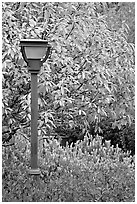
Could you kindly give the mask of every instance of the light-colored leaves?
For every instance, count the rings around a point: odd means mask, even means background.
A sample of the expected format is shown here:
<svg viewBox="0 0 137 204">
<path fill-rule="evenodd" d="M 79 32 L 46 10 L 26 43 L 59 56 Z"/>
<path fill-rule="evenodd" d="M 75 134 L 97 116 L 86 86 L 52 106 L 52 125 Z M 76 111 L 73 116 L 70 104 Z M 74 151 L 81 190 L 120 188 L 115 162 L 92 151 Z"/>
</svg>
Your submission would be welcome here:
<svg viewBox="0 0 137 204">
<path fill-rule="evenodd" d="M 15 79 L 19 84 L 20 87 L 29 77 L 25 63 L 22 63 L 22 58 L 20 53 L 19 42 L 21 38 L 42 38 L 48 40 L 52 47 L 52 51 L 49 58 L 41 69 L 39 76 L 39 93 L 44 99 L 43 101 L 39 99 L 41 109 L 49 110 L 61 121 L 64 114 L 71 115 L 76 124 L 84 125 L 85 123 L 90 124 L 91 121 L 95 123 L 105 117 L 112 117 L 112 121 L 117 120 L 127 114 L 127 117 L 121 123 L 122 125 L 127 123 L 131 124 L 134 118 L 134 45 L 128 43 L 125 36 L 128 30 L 128 26 L 124 23 L 122 28 L 114 31 L 108 28 L 106 4 L 102 4 L 105 15 L 97 15 L 96 4 L 92 2 L 84 3 L 56 3 L 28 2 L 24 4 L 10 3 L 3 3 L 3 71 L 9 73 L 15 72 Z M 6 82 L 8 88 L 12 85 L 8 82 Z M 15 11 L 15 5 L 20 7 Z M 7 101 L 7 94 L 4 99 Z M 44 115 L 42 119 L 44 122 Z"/>
</svg>

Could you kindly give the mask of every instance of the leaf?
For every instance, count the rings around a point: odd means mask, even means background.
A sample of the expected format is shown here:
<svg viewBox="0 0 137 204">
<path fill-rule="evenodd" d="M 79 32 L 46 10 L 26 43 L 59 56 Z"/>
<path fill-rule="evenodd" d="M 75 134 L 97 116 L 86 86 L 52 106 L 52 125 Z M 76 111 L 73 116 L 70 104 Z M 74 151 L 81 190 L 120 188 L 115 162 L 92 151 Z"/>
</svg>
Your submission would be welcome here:
<svg viewBox="0 0 137 204">
<path fill-rule="evenodd" d="M 61 92 L 63 96 L 64 94 L 64 88 L 65 87 L 61 86 Z"/>
<path fill-rule="evenodd" d="M 79 113 L 80 116 L 82 113 L 82 111 L 80 109 L 78 113 Z"/>
<path fill-rule="evenodd" d="M 107 89 L 110 94 L 111 92 L 111 91 L 108 86 L 108 83 L 106 82 L 104 82 L 104 85 L 106 89 Z"/>
<path fill-rule="evenodd" d="M 29 20 L 29 25 L 32 27 L 36 26 L 36 22 L 32 19 Z"/>
<path fill-rule="evenodd" d="M 129 124 L 130 126 L 132 123 L 130 115 L 127 115 Z"/>
<path fill-rule="evenodd" d="M 103 107 L 102 106 L 101 110 L 104 115 L 107 116 L 107 113 L 105 111 Z"/>
<path fill-rule="evenodd" d="M 84 95 L 82 95 L 82 101 L 84 101 Z"/>
</svg>

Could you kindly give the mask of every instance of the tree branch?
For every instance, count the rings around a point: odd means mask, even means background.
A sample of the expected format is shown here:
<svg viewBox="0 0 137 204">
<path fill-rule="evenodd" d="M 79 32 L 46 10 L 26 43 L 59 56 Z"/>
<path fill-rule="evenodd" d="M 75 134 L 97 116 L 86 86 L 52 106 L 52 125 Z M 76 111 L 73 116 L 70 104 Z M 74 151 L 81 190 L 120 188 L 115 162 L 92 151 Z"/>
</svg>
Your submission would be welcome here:
<svg viewBox="0 0 137 204">
<path fill-rule="evenodd" d="M 75 23 L 74 21 L 72 27 L 70 31 L 66 37 L 66 41 L 67 40 L 74 28 Z"/>
<path fill-rule="evenodd" d="M 25 136 L 22 132 L 19 132 L 19 134 L 21 134 L 24 138 L 30 142 L 30 139 Z"/>
<path fill-rule="evenodd" d="M 11 143 L 7 144 L 2 144 L 3 147 L 6 147 L 15 145 L 15 143 Z"/>
</svg>

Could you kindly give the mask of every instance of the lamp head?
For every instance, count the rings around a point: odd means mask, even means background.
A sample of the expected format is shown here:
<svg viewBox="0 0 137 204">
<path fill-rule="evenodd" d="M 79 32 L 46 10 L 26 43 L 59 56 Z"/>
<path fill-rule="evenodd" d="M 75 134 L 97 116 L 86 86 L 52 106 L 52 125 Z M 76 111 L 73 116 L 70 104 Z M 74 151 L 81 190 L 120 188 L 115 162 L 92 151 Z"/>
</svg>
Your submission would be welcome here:
<svg viewBox="0 0 137 204">
<path fill-rule="evenodd" d="M 21 41 L 20 39 L 20 44 L 22 55 L 25 61 L 28 65 L 29 67 L 29 62 L 36 61 L 40 61 L 38 62 L 42 65 L 45 62 L 49 55 L 50 49 L 51 48 L 47 41 L 46 40 L 34 39 L 22 39 Z"/>
</svg>

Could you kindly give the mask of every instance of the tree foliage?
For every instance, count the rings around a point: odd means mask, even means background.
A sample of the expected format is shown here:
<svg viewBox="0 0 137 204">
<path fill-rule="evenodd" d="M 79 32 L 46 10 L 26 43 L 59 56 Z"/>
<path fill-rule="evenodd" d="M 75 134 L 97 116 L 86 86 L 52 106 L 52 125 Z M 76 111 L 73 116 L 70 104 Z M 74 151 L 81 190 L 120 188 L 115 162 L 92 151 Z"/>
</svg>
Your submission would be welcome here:
<svg viewBox="0 0 137 204">
<path fill-rule="evenodd" d="M 104 3 L 104 7 L 103 13 L 99 12 L 99 6 L 102 5 L 91 2 L 86 3 L 48 2 L 44 3 L 40 2 L 23 2 L 9 3 L 7 2 L 3 4 L 3 18 L 2 22 L 3 34 L 3 125 L 3 141 L 8 141 L 14 134 L 17 130 L 27 134 L 29 133 L 30 111 L 30 76 L 20 53 L 19 42 L 21 38 L 38 38 L 48 40 L 52 47 L 51 55 L 41 69 L 39 76 L 39 84 L 38 88 L 39 96 L 39 122 L 38 127 L 39 131 L 39 135 L 51 134 L 51 132 L 63 127 L 68 130 L 69 129 L 73 130 L 77 127 L 84 133 L 89 131 L 91 125 L 95 125 L 95 132 L 100 133 L 102 130 L 100 125 L 103 120 L 110 120 L 113 128 L 118 127 L 120 130 L 122 126 L 131 125 L 134 121 L 134 45 L 128 39 L 127 34 L 129 29 L 124 20 L 114 30 L 110 25 L 114 19 L 114 15 L 111 6 Z M 111 14 L 112 18 L 109 22 L 107 20 Z"/>
</svg>

